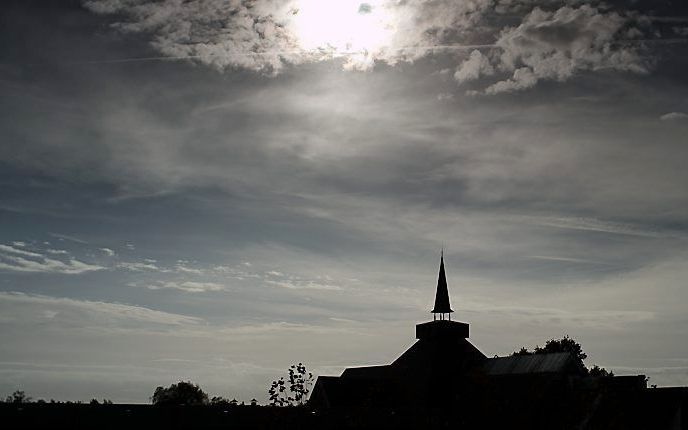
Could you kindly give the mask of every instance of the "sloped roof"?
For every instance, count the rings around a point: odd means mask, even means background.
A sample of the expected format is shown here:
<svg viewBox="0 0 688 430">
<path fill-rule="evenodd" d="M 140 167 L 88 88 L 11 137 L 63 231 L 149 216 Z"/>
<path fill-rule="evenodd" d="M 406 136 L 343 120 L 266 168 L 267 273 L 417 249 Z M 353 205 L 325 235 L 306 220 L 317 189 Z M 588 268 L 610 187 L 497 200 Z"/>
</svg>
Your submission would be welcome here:
<svg viewBox="0 0 688 430">
<path fill-rule="evenodd" d="M 345 378 L 360 379 L 368 379 L 389 378 L 391 375 L 391 369 L 389 365 L 377 365 L 379 366 L 356 367 L 350 368 L 346 368 L 342 373 L 341 377 Z"/>
<path fill-rule="evenodd" d="M 580 365 L 571 353 L 565 352 L 560 353 L 556 353 L 525 355 L 521 355 L 505 357 L 499 357 L 487 359 L 484 365 L 485 372 L 489 375 L 505 375 L 522 374 L 545 373 L 563 373 L 578 372 Z"/>
<path fill-rule="evenodd" d="M 426 339 L 421 339 L 414 344 L 393 362 L 391 366 L 418 369 L 427 369 L 433 367 L 443 368 L 454 371 L 460 371 L 464 370 L 464 366 L 469 365 L 475 362 L 480 362 L 485 359 L 485 355 L 467 340 L 461 337 L 454 338 Z"/>
</svg>

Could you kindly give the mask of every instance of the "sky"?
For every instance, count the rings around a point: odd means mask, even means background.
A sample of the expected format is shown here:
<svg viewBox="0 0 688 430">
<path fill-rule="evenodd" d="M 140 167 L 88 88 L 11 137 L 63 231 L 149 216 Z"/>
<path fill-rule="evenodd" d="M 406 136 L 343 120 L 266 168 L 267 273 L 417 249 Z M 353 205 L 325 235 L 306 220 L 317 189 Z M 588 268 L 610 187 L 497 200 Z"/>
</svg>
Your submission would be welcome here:
<svg viewBox="0 0 688 430">
<path fill-rule="evenodd" d="M 265 402 L 270 381 L 286 374 L 288 366 L 301 361 L 317 375 L 338 375 L 345 367 L 389 363 L 414 342 L 414 324 L 429 320 L 442 247 L 455 320 L 471 323 L 470 341 L 488 356 L 507 354 L 566 334 L 580 342 L 589 357 L 585 363 L 602 365 L 617 374 L 647 374 L 659 386 L 688 385 L 688 76 L 688 5 L 681 1 L 511 0 L 252 0 L 12 0 L 2 4 L 0 28 L 0 396 L 21 388 L 34 398 L 81 400 L 97 398 L 146 403 L 156 386 L 192 379 L 211 395 Z"/>
</svg>

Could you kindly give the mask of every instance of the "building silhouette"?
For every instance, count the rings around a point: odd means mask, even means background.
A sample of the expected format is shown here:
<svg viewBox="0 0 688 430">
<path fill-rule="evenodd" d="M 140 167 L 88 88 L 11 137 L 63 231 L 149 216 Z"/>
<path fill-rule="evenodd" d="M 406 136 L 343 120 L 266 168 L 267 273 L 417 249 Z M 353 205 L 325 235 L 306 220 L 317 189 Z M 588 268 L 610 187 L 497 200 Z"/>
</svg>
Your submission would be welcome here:
<svg viewBox="0 0 688 430">
<path fill-rule="evenodd" d="M 575 354 L 567 352 L 489 358 L 469 342 L 469 324 L 451 320 L 452 311 L 442 255 L 440 266 L 432 321 L 416 325 L 416 342 L 389 365 L 348 368 L 339 377 L 319 376 L 306 407 L 282 407 L 250 405 L 158 405 L 51 403 L 0 403 L 0 424 L 7 429 L 43 429 L 47 428 L 98 429 L 244 429 L 319 429 L 349 430 L 368 429 L 454 429 L 671 430 L 688 430 L 688 387 L 647 388 L 645 376 L 592 376 Z"/>
<path fill-rule="evenodd" d="M 393 421 L 410 428 L 415 426 L 489 428 L 508 426 L 514 428 L 633 428 L 686 428 L 688 419 L 688 389 L 647 389 L 647 379 L 644 375 L 626 376 L 591 376 L 579 358 L 572 352 L 543 353 L 502 357 L 488 357 L 469 342 L 469 323 L 450 320 L 452 312 L 442 254 L 440 264 L 432 321 L 416 325 L 416 342 L 391 363 L 386 365 L 346 368 L 340 376 L 319 376 L 308 403 L 314 410 L 342 418 L 358 416 L 368 424 Z M 349 421 L 349 427 L 357 427 L 361 421 Z"/>
</svg>

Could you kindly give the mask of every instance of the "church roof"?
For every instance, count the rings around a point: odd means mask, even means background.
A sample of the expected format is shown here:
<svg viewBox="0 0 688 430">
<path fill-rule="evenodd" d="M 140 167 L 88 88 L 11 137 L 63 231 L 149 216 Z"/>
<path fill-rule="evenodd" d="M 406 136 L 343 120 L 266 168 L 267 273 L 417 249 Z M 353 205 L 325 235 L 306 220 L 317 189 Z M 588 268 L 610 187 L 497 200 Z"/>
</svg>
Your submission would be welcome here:
<svg viewBox="0 0 688 430">
<path fill-rule="evenodd" d="M 437 287 L 434 307 L 431 313 L 449 313 L 453 312 L 450 306 L 449 296 L 445 272 L 443 258 L 443 254 L 442 252 Z"/>
<path fill-rule="evenodd" d="M 391 369 L 389 365 L 380 365 L 376 366 L 356 367 L 350 368 L 346 368 L 340 377 L 346 378 L 361 379 L 388 378 L 392 376 Z"/>
<path fill-rule="evenodd" d="M 546 373 L 575 373 L 579 370 L 580 364 L 571 353 L 565 352 L 555 353 L 511 356 L 491 358 L 485 361 L 484 367 L 485 371 L 488 375 L 510 375 L 523 374 Z"/>
</svg>

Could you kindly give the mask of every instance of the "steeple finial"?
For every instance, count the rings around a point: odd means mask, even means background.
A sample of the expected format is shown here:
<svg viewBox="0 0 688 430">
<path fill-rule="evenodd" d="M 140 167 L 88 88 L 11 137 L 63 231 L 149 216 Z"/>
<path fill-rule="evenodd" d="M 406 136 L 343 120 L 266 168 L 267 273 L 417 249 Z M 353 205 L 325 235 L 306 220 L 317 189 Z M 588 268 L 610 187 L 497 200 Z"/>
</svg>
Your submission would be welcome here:
<svg viewBox="0 0 688 430">
<path fill-rule="evenodd" d="M 450 305 L 448 290 L 443 259 L 443 248 L 441 254 L 441 259 L 436 294 L 434 307 L 431 312 L 434 314 L 440 314 L 440 319 L 444 319 L 442 314 L 449 314 L 453 312 Z"/>
</svg>

